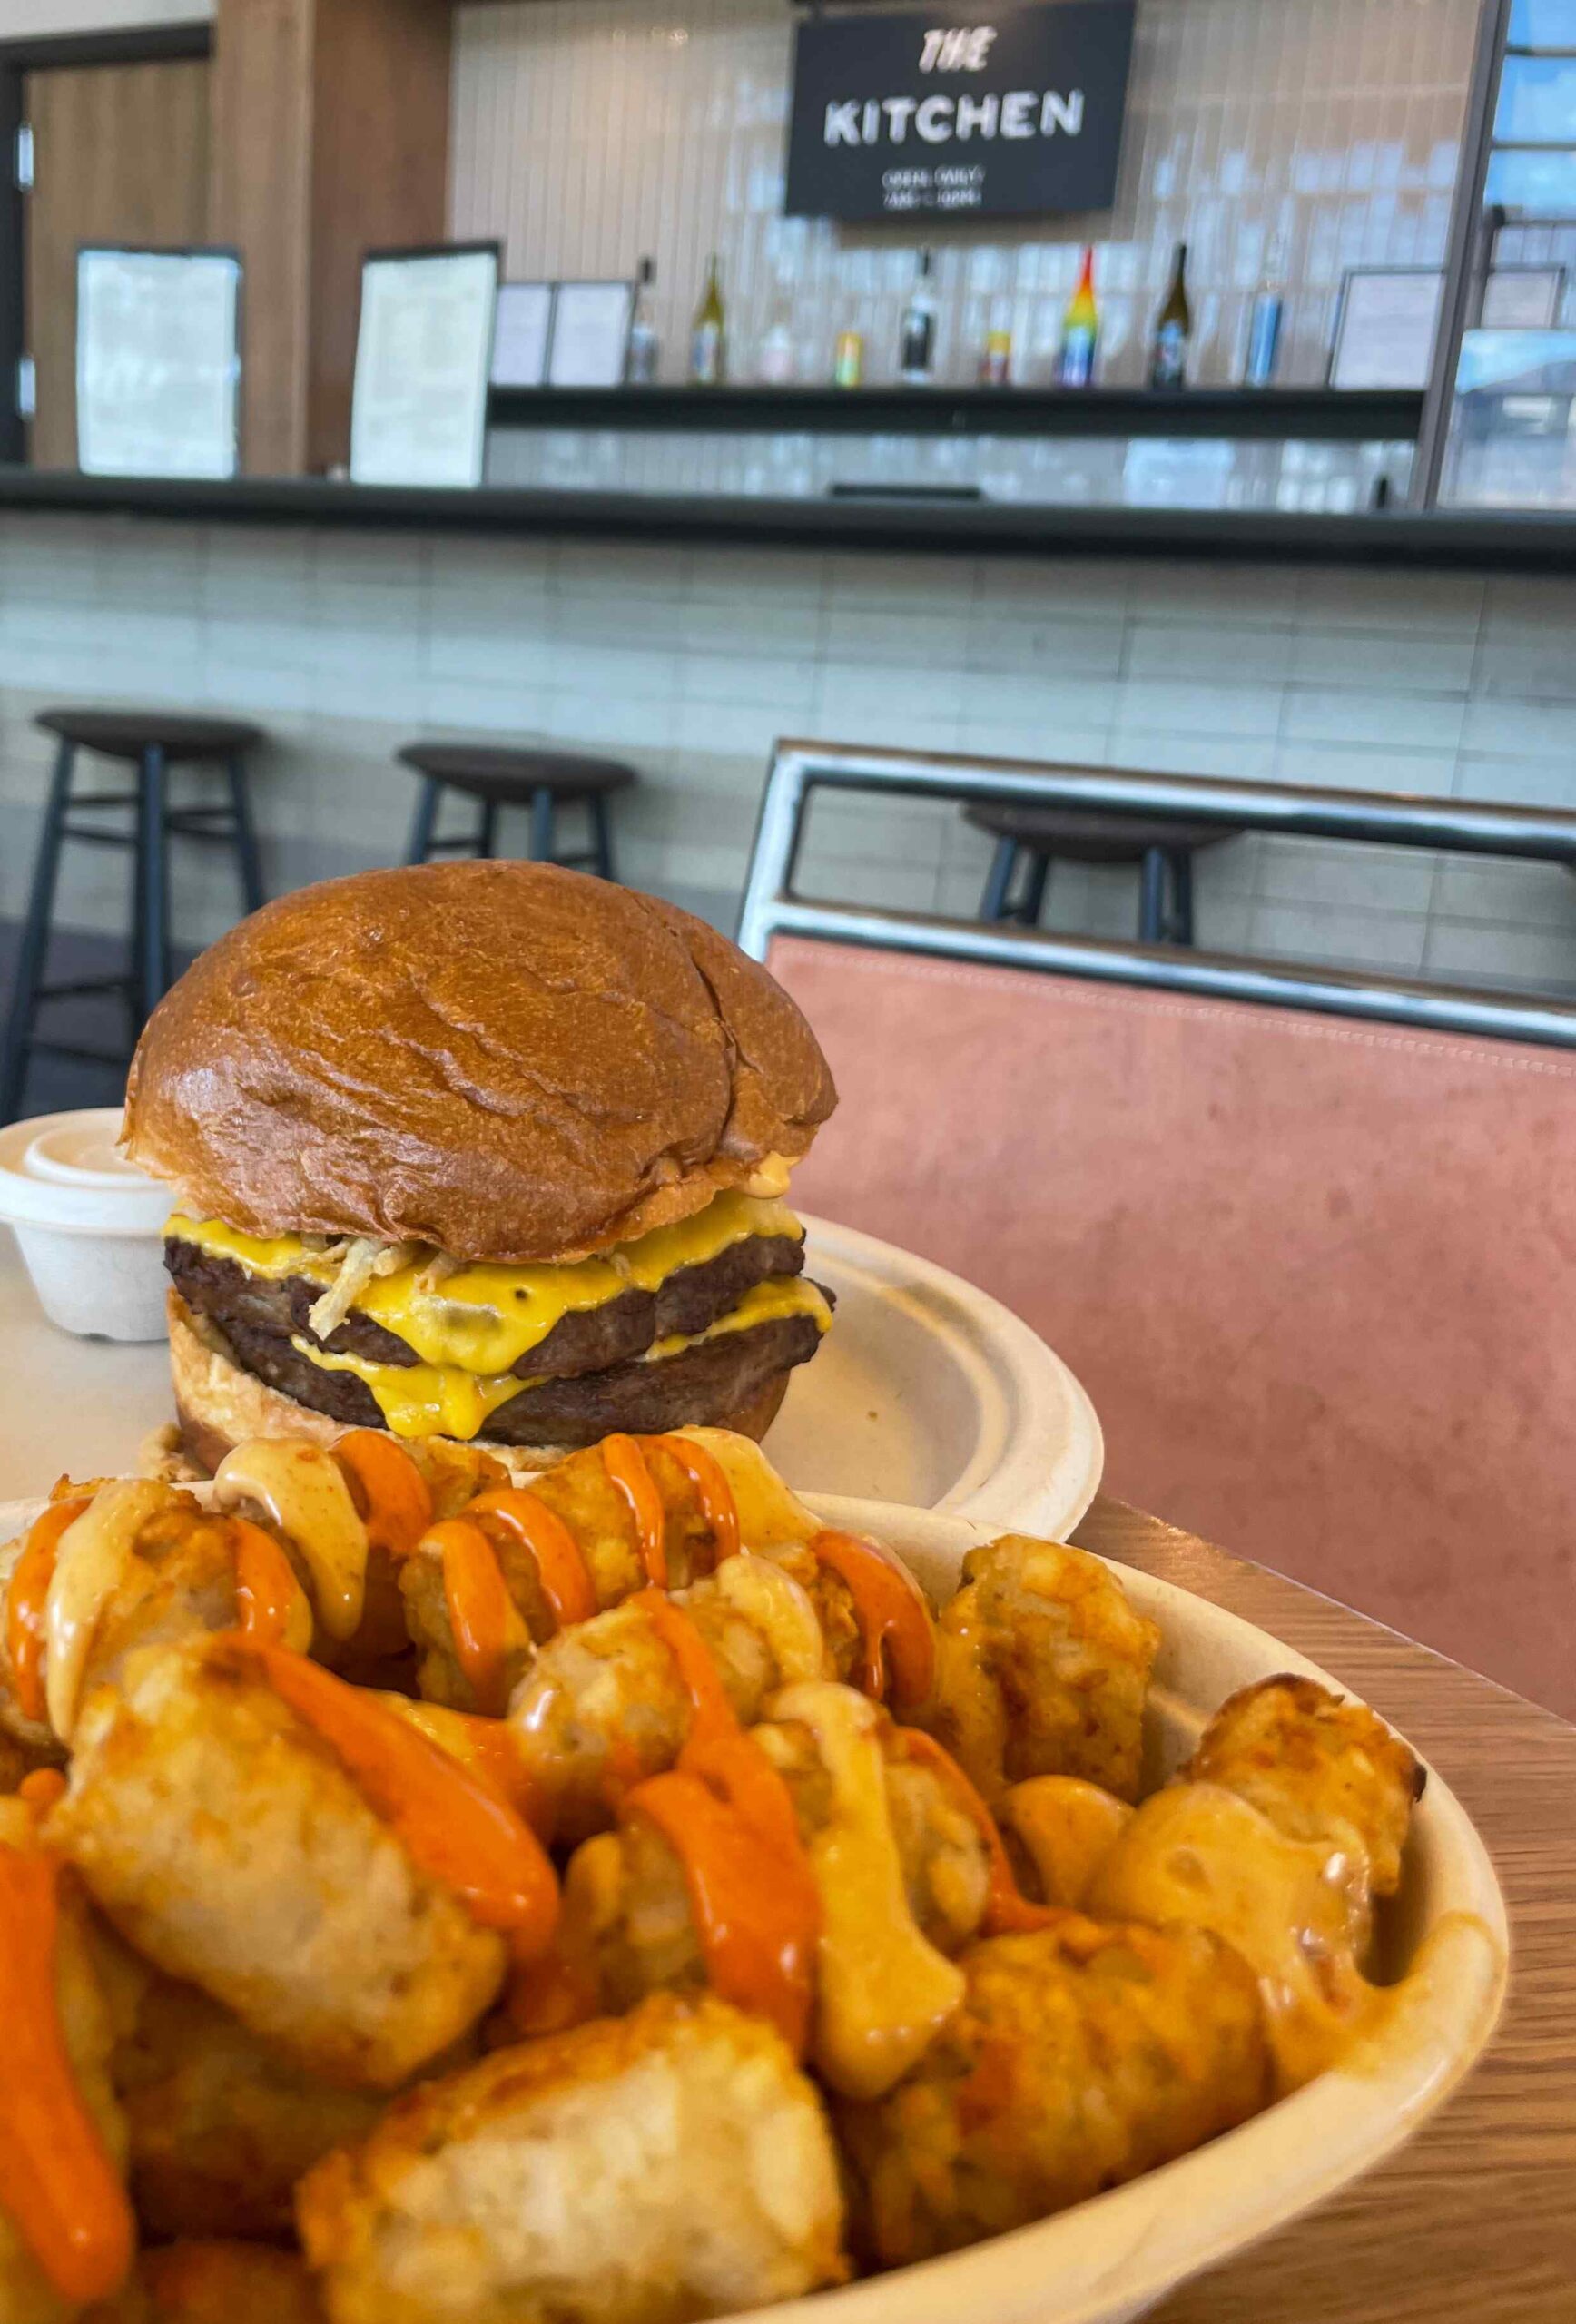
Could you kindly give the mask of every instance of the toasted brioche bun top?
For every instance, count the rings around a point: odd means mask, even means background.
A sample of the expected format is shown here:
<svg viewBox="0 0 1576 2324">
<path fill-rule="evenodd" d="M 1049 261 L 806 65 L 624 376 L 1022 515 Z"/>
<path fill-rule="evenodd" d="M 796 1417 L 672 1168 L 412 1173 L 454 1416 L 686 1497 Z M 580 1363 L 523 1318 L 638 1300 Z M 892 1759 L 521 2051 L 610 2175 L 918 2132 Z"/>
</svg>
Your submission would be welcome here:
<svg viewBox="0 0 1576 2324">
<path fill-rule="evenodd" d="M 746 1183 L 771 1156 L 797 1159 L 836 1102 L 827 1062 L 798 1009 L 764 970 L 701 921 L 664 901 L 562 868 L 527 862 L 462 861 L 354 875 L 304 889 L 264 907 L 205 951 L 160 1003 L 141 1037 L 128 1081 L 123 1146 L 133 1163 L 171 1181 L 182 1207 L 257 1235 L 329 1234 L 422 1240 L 463 1259 L 519 1263 L 572 1258 L 698 1211 L 722 1188 Z"/>
</svg>

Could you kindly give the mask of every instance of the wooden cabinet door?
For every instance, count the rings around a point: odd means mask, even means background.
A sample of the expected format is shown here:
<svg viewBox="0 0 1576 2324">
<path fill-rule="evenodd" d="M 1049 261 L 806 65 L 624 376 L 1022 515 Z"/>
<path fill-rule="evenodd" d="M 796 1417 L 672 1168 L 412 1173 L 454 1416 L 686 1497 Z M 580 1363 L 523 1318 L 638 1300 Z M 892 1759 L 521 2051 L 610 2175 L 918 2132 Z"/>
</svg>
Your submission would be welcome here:
<svg viewBox="0 0 1576 2324">
<path fill-rule="evenodd" d="M 31 463 L 40 468 L 74 468 L 76 463 L 75 404 L 76 251 L 83 241 L 172 248 L 203 243 L 209 236 L 209 64 L 205 59 L 43 69 L 25 75 L 23 115 L 34 133 L 34 184 L 26 199 L 25 344 L 35 366 L 35 414 L 29 431 Z"/>
</svg>

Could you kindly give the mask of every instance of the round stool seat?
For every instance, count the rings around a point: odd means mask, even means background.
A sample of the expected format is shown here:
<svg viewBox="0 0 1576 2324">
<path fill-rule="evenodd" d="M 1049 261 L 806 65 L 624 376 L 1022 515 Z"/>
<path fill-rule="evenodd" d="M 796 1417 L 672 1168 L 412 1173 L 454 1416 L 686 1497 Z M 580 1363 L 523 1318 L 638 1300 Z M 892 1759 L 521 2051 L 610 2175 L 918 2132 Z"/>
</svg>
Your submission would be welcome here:
<svg viewBox="0 0 1576 2324">
<path fill-rule="evenodd" d="M 143 706 L 133 708 L 52 708 L 36 714 L 34 724 L 74 744 L 109 757 L 138 761 L 148 749 L 162 749 L 168 762 L 227 757 L 245 751 L 262 741 L 262 731 L 251 724 L 228 719 L 163 712 L 155 707 Z"/>
<path fill-rule="evenodd" d="M 537 792 L 546 789 L 560 799 L 600 797 L 635 783 L 635 770 L 622 763 L 547 748 L 419 742 L 400 747 L 397 758 L 427 778 L 497 805 L 528 804 Z"/>
<path fill-rule="evenodd" d="M 1237 827 L 1197 820 L 1145 818 L 1077 810 L 983 802 L 969 805 L 964 813 L 971 825 L 999 839 L 1008 839 L 1036 852 L 1093 864 L 1139 862 L 1150 850 L 1195 851 L 1239 835 Z"/>
</svg>

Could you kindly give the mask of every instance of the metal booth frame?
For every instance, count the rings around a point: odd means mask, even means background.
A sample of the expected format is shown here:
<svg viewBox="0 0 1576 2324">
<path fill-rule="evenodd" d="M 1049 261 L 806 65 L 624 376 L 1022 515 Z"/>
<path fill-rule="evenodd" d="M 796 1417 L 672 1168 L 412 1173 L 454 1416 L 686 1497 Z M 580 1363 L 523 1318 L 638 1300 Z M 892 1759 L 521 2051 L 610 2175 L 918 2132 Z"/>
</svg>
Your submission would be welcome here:
<svg viewBox="0 0 1576 2324">
<path fill-rule="evenodd" d="M 1012 803 L 1141 817 L 1175 816 L 1278 834 L 1554 862 L 1576 873 L 1576 812 L 970 757 L 787 739 L 778 742 L 766 776 L 738 935 L 744 951 L 763 960 L 773 936 L 786 935 L 1353 1019 L 1576 1049 L 1576 1007 L 1557 999 L 1445 986 L 1236 956 L 1096 940 L 803 896 L 794 884 L 808 812 L 818 791 Z"/>
</svg>

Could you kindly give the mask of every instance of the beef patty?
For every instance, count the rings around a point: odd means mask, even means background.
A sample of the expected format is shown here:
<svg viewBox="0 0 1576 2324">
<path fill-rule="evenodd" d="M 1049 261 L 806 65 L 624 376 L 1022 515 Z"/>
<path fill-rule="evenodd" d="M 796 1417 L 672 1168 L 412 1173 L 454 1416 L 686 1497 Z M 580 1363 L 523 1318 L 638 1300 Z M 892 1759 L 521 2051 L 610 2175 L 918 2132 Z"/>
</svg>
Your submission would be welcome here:
<svg viewBox="0 0 1576 2324">
<path fill-rule="evenodd" d="M 566 1315 L 513 1368 L 522 1378 L 567 1378 L 605 1370 L 639 1356 L 659 1338 L 702 1333 L 763 1280 L 798 1274 L 803 1266 L 803 1243 L 791 1236 L 750 1236 L 734 1243 L 708 1261 L 675 1270 L 654 1294 L 632 1287 L 595 1308 Z M 303 1277 L 266 1278 L 178 1236 L 165 1241 L 166 1265 L 187 1307 L 210 1318 L 225 1334 L 247 1366 L 275 1385 L 286 1385 L 247 1351 L 273 1340 L 288 1360 L 320 1381 L 336 1381 L 370 1396 L 354 1375 L 320 1373 L 289 1344 L 293 1335 L 316 1340 L 307 1319 L 323 1287 Z M 391 1331 L 354 1309 L 320 1344 L 330 1352 L 400 1367 L 419 1363 L 416 1352 Z M 295 1399 L 342 1418 L 334 1405 L 286 1386 Z"/>
<path fill-rule="evenodd" d="M 649 1362 L 627 1361 L 592 1374 L 547 1379 L 509 1398 L 489 1415 L 481 1433 L 487 1440 L 506 1444 L 560 1444 L 573 1449 L 593 1443 L 609 1433 L 655 1433 L 687 1424 L 704 1424 L 749 1405 L 780 1374 L 814 1355 L 821 1336 L 813 1317 L 799 1315 L 704 1339 L 674 1355 Z M 350 1426 L 385 1428 L 387 1424 L 369 1386 L 353 1374 L 330 1373 L 300 1354 L 285 1337 L 235 1317 L 223 1327 L 231 1354 L 242 1366 L 292 1400 Z"/>
</svg>

